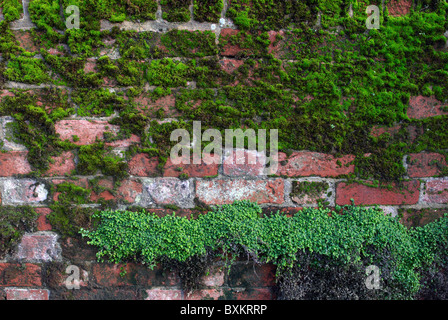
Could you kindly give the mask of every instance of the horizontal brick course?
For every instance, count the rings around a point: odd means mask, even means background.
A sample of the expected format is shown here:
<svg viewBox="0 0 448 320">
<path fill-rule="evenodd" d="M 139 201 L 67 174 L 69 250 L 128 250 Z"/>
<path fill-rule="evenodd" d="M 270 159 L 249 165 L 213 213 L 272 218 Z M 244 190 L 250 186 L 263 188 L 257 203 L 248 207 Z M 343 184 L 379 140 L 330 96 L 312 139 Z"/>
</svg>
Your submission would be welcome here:
<svg viewBox="0 0 448 320">
<path fill-rule="evenodd" d="M 350 163 L 356 158 L 352 155 L 347 155 L 340 158 L 335 158 L 331 155 L 314 152 L 303 151 L 301 152 L 294 152 L 289 157 L 284 153 L 280 152 L 278 156 L 278 168 L 275 173 L 271 170 L 270 174 L 275 174 L 280 176 L 297 177 L 315 176 L 326 177 L 336 177 L 342 175 L 346 175 L 354 172 L 354 165 Z"/>
<path fill-rule="evenodd" d="M 336 193 L 336 205 L 346 205 L 351 204 L 351 199 L 353 199 L 356 205 L 401 205 L 405 204 L 410 205 L 418 203 L 419 199 L 419 194 L 420 182 L 415 180 L 411 181 L 403 182 L 403 187 L 401 190 L 397 185 L 393 185 L 392 190 L 381 187 L 373 187 L 357 183 L 348 184 L 343 182 L 337 184 Z"/>
<path fill-rule="evenodd" d="M 239 179 L 237 180 L 223 180 L 201 181 L 196 181 L 196 195 L 200 201 L 208 205 L 217 204 L 228 204 L 238 200 L 249 200 L 261 204 L 269 203 L 274 204 L 284 204 L 284 182 L 282 179 L 268 180 L 247 180 Z"/>
</svg>

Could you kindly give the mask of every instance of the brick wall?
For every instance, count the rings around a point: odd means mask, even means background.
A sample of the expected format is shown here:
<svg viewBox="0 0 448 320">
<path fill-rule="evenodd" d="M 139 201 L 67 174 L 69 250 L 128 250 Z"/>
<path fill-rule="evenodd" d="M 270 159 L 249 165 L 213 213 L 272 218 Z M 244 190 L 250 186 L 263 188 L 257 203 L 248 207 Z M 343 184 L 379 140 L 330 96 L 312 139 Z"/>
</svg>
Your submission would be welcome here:
<svg viewBox="0 0 448 320">
<path fill-rule="evenodd" d="M 103 200 L 112 202 L 120 208 L 139 206 L 150 208 L 161 215 L 173 212 L 166 205 L 175 205 L 179 214 L 189 217 L 196 211 L 198 202 L 204 205 L 222 204 L 245 199 L 257 202 L 268 212 L 276 210 L 291 214 L 305 207 L 315 207 L 324 204 L 330 206 L 350 204 L 353 199 L 357 205 L 379 205 L 388 213 L 395 215 L 405 211 L 401 222 L 412 226 L 417 215 L 422 222 L 436 218 L 448 210 L 448 177 L 441 175 L 447 167 L 444 153 L 424 152 L 405 155 L 403 160 L 406 170 L 404 183 L 399 185 L 393 182 L 360 181 L 347 178 L 356 171 L 353 155 L 338 155 L 298 150 L 289 153 L 280 152 L 278 170 L 267 175 L 264 171 L 266 160 L 259 156 L 255 165 L 237 164 L 228 155 L 229 150 L 224 151 L 222 164 L 195 164 L 175 165 L 168 159 L 162 170 L 158 169 L 158 159 L 139 152 L 128 159 L 127 178 L 114 190 L 113 178 L 99 173 L 91 175 L 72 175 L 80 164 L 77 150 L 67 151 L 55 157 L 46 173 L 38 177 L 32 175 L 34 168 L 29 162 L 27 148 L 11 136 L 9 123 L 14 122 L 12 116 L 2 116 L 0 120 L 0 139 L 3 151 L 0 155 L 0 202 L 2 206 L 31 205 L 40 214 L 35 232 L 25 234 L 15 251 L 0 261 L 0 298 L 11 299 L 194 299 L 212 298 L 243 299 L 275 299 L 275 267 L 268 265 L 259 265 L 242 260 L 236 262 L 229 275 L 224 271 L 219 261 L 202 281 L 200 289 L 190 295 L 182 291 L 176 274 L 166 272 L 159 268 L 151 270 L 139 264 L 115 265 L 96 262 L 95 250 L 78 237 L 62 237 L 46 218 L 51 212 L 51 205 L 61 196 L 51 188 L 63 182 L 72 182 L 91 191 L 84 207 L 94 207 Z M 81 116 L 75 114 L 55 122 L 55 130 L 62 140 L 68 140 L 79 146 L 92 145 L 96 140 L 105 141 L 105 133 L 118 134 L 120 126 L 108 123 L 117 115 L 107 117 Z M 179 24 L 164 22 L 160 19 L 145 25 L 123 22 L 121 26 L 128 29 L 153 30 L 155 26 L 164 24 L 166 30 L 177 27 L 189 30 L 213 30 L 218 41 L 238 31 L 228 18 L 221 24 L 190 22 Z M 448 114 L 442 103 L 433 97 L 411 96 L 407 113 L 410 119 L 421 119 Z M 143 107 L 159 106 L 165 110 L 169 121 L 176 117 L 176 87 L 172 94 L 155 101 L 146 98 L 144 93 L 155 89 L 146 85 L 139 99 Z M 220 64 L 226 73 L 232 74 L 245 60 L 238 55 L 243 49 L 228 43 L 218 54 Z M 11 27 L 19 43 L 28 50 L 35 50 L 38 45 L 32 42 L 31 31 L 33 26 L 27 15 L 21 20 L 12 22 Z M 14 96 L 13 89 L 20 88 L 37 94 L 48 85 L 6 82 L 0 93 L 0 97 Z M 114 154 L 122 154 L 130 148 L 141 143 L 141 137 L 132 135 L 126 139 L 107 142 Z M 66 269 L 70 265 L 79 266 L 81 279 L 79 290 L 68 290 L 65 285 Z M 327 187 L 318 194 L 296 194 L 294 187 L 306 182 L 323 182 Z M 404 15 L 408 13 L 411 1 L 396 1 L 391 3 L 389 10 L 391 15 Z M 275 35 L 284 31 L 271 31 L 271 54 L 282 57 L 282 46 L 274 43 Z M 390 127 L 378 127 L 372 130 L 372 136 L 400 130 L 400 123 Z M 97 72 L 96 58 L 90 58 L 85 65 L 85 71 Z M 118 91 L 123 88 L 107 78 L 102 87 Z M 57 87 L 68 92 L 67 103 L 72 103 L 70 95 L 73 89 L 64 85 Z M 104 188 L 99 191 L 90 187 L 92 179 Z M 102 20 L 102 29 L 111 28 L 111 23 Z M 124 267 L 127 272 L 125 276 L 119 276 Z M 189 88 L 194 88 L 196 83 L 188 83 Z"/>
</svg>

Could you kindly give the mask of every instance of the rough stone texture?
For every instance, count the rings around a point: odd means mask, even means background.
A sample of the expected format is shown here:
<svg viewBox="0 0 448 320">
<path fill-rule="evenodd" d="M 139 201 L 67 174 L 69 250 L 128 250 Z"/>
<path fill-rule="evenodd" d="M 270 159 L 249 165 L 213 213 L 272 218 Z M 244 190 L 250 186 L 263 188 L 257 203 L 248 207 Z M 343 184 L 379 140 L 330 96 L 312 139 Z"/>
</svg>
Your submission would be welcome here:
<svg viewBox="0 0 448 320">
<path fill-rule="evenodd" d="M 282 204 L 284 201 L 284 182 L 282 179 L 268 180 L 245 180 L 240 179 L 236 180 L 223 180 L 201 181 L 196 181 L 196 195 L 200 201 L 208 205 L 217 204 L 228 204 L 238 200 L 248 200 L 262 204 L 268 203 L 273 204 Z"/>
<path fill-rule="evenodd" d="M 144 191 L 140 203 L 145 206 L 152 205 L 167 205 L 169 204 L 176 205 L 182 208 L 190 208 L 194 207 L 194 193 L 192 180 L 182 180 L 174 178 L 159 178 L 155 179 L 144 179 Z"/>
<path fill-rule="evenodd" d="M 448 181 L 447 177 L 442 179 L 437 179 L 431 180 L 426 182 L 426 189 L 423 195 L 423 199 L 422 200 L 428 203 L 448 204 Z"/>
<path fill-rule="evenodd" d="M 401 215 L 400 222 L 408 227 L 414 227 L 423 226 L 431 222 L 436 220 L 441 217 L 446 213 L 448 213 L 448 209 L 437 209 L 427 208 L 425 209 L 405 209 L 401 210 Z"/>
<path fill-rule="evenodd" d="M 420 182 L 416 180 L 412 181 L 403 182 L 403 187 L 401 190 L 396 184 L 391 190 L 381 187 L 372 187 L 357 183 L 349 184 L 342 182 L 337 184 L 336 195 L 336 205 L 347 205 L 351 204 L 351 199 L 353 199 L 356 205 L 396 205 L 409 204 L 407 205 L 416 204 L 419 200 L 419 192 Z"/>
<path fill-rule="evenodd" d="M 234 149 L 229 150 L 225 149 L 223 156 L 223 169 L 224 175 L 231 176 L 262 176 L 266 174 L 265 168 L 266 162 L 266 158 L 265 153 L 254 150 Z"/>
<path fill-rule="evenodd" d="M 5 288 L 6 295 L 6 299 L 9 300 L 49 300 L 50 292 L 49 290 L 43 289 L 33 289 L 11 288 Z"/>
<path fill-rule="evenodd" d="M 151 288 L 153 289 L 150 289 L 146 290 L 147 296 L 148 297 L 144 300 L 182 300 L 183 293 L 181 290 L 177 289 Z"/>
<path fill-rule="evenodd" d="M 347 155 L 340 158 L 335 158 L 331 155 L 320 153 L 303 151 L 301 152 L 295 152 L 288 158 L 286 154 L 282 152 L 279 152 L 278 159 L 278 170 L 275 172 L 270 171 L 270 174 L 275 174 L 281 176 L 295 177 L 306 176 L 335 177 L 352 173 L 354 172 L 354 165 L 350 164 L 354 159 L 355 157 L 351 155 Z"/>
<path fill-rule="evenodd" d="M 26 204 L 39 203 L 45 201 L 47 198 L 48 192 L 44 184 L 30 179 L 24 179 L 20 180 L 7 180 L 3 182 L 2 193 L 2 197 L 3 205 L 22 205 Z"/>
</svg>

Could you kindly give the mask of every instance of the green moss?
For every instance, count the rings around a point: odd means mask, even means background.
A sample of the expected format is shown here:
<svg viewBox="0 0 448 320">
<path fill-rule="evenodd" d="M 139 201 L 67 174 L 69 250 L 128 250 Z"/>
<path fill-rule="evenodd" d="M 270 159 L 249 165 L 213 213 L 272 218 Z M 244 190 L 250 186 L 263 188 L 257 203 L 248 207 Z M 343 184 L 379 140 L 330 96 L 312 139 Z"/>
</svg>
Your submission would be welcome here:
<svg viewBox="0 0 448 320">
<path fill-rule="evenodd" d="M 215 22 L 215 23 L 219 22 L 220 16 L 224 6 L 223 0 L 195 0 L 193 10 L 194 16 L 194 20 L 201 22 Z"/>
<path fill-rule="evenodd" d="M 160 3 L 162 7 L 162 18 L 170 22 L 188 22 L 190 19 L 190 11 L 189 7 L 192 0 L 161 0 Z"/>
<path fill-rule="evenodd" d="M 272 0 L 239 0 L 232 1 L 226 15 L 230 18 L 233 19 L 236 25 L 243 30 L 254 29 L 274 30 L 285 29 L 292 23 L 307 21 L 313 24 L 317 16 L 317 1 L 313 0 L 301 1 L 297 1 L 289 0 L 280 2 Z"/>
<path fill-rule="evenodd" d="M 24 57 L 25 56 L 11 56 L 6 70 L 4 74 L 6 78 L 10 81 L 20 82 L 39 85 L 43 83 L 47 83 L 51 81 L 48 70 L 41 59 Z"/>
<path fill-rule="evenodd" d="M 78 116 L 111 116 L 115 110 L 122 110 L 126 102 L 123 97 L 109 91 L 105 89 L 99 89 L 95 90 L 80 88 L 81 89 L 74 90 L 71 94 L 72 101 L 78 106 L 77 113 Z"/>
<path fill-rule="evenodd" d="M 38 215 L 33 208 L 26 206 L 10 207 L 12 206 L 0 206 L 0 257 L 4 258 L 5 254 L 10 253 L 20 241 L 25 232 L 35 232 L 37 227 L 37 221 Z"/>
<path fill-rule="evenodd" d="M 3 13 L 5 21 L 9 22 L 20 19 L 22 14 L 23 14 L 23 8 L 22 1 L 18 0 L 1 0 L 0 3 L 0 8 L 2 8 Z"/>
<path fill-rule="evenodd" d="M 84 145 L 79 148 L 78 157 L 79 161 L 77 167 L 77 173 L 81 175 L 95 175 L 99 171 L 107 176 L 111 176 L 119 180 L 123 179 L 128 175 L 127 170 L 127 163 L 120 157 L 110 153 L 110 148 L 106 147 L 104 142 L 99 142 L 89 145 Z"/>
<path fill-rule="evenodd" d="M 328 183 L 324 182 L 319 182 L 311 181 L 313 182 L 302 181 L 304 182 L 293 181 L 292 186 L 291 196 L 301 196 L 305 195 L 314 196 L 320 196 L 327 190 L 329 186 Z"/>
<path fill-rule="evenodd" d="M 56 135 L 54 124 L 55 121 L 72 113 L 72 109 L 68 105 L 67 100 L 63 102 L 66 96 L 56 89 L 43 89 L 42 96 L 19 91 L 14 91 L 15 96 L 5 96 L 0 105 L 0 115 L 5 116 L 11 116 L 16 120 L 10 124 L 15 142 L 25 145 L 28 150 L 28 160 L 37 175 L 44 172 L 48 169 L 50 159 L 53 156 L 57 156 L 63 151 L 65 147 Z M 50 107 L 46 110 L 45 105 Z M 51 108 L 51 104 L 56 104 L 52 107 Z M 39 103 L 38 96 L 41 100 Z"/>
</svg>

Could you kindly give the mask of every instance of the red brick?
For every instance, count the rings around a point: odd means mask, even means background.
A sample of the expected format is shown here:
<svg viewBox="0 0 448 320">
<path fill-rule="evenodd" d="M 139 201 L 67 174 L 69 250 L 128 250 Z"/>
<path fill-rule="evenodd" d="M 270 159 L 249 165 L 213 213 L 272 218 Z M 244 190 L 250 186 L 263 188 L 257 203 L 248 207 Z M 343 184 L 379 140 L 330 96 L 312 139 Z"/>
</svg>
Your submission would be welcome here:
<svg viewBox="0 0 448 320">
<path fill-rule="evenodd" d="M 431 180 L 426 182 L 426 190 L 423 196 L 422 200 L 428 203 L 448 204 L 448 179 L 444 178 L 446 179 L 437 179 Z"/>
<path fill-rule="evenodd" d="M 146 265 L 132 263 L 122 264 L 115 264 L 95 263 L 92 267 L 91 272 L 91 276 L 89 276 L 89 281 L 93 281 L 98 285 L 107 287 L 140 286 L 146 287 L 151 286 L 174 286 L 179 284 L 179 280 L 175 273 L 171 272 L 164 272 L 160 266 L 151 271 Z"/>
<path fill-rule="evenodd" d="M 420 96 L 414 96 L 410 98 L 409 106 L 407 112 L 408 117 L 412 119 L 422 119 L 435 116 L 442 115 L 448 115 L 448 112 L 441 110 L 441 107 L 447 105 L 444 105 L 433 96 L 428 97 Z"/>
<path fill-rule="evenodd" d="M 400 125 L 396 125 L 392 127 L 377 126 L 373 126 L 371 131 L 371 135 L 374 137 L 378 137 L 387 132 L 388 133 L 392 136 L 398 133 L 401 127 Z"/>
<path fill-rule="evenodd" d="M 196 184 L 196 194 L 199 200 L 205 204 L 212 205 L 230 204 L 238 200 L 248 200 L 262 204 L 266 203 L 277 204 L 282 204 L 284 201 L 284 182 L 282 179 L 268 180 L 227 180 L 197 181 Z"/>
<path fill-rule="evenodd" d="M 84 71 L 85 73 L 94 72 L 98 72 L 97 68 L 95 67 L 97 66 L 96 61 L 94 58 L 88 58 L 84 66 Z"/>
<path fill-rule="evenodd" d="M 119 126 L 111 125 L 107 121 L 93 120 L 89 121 L 85 120 L 64 120 L 56 122 L 55 127 L 56 132 L 60 135 L 61 140 L 68 140 L 73 143 L 77 145 L 86 145 L 95 143 L 95 139 L 103 140 L 103 136 L 105 132 L 118 133 L 119 129 Z M 73 136 L 77 136 L 79 140 L 75 142 L 73 139 Z"/>
<path fill-rule="evenodd" d="M 230 43 L 230 37 L 238 34 L 239 30 L 232 29 L 228 28 L 225 28 L 221 30 L 220 38 L 220 42 L 225 42 L 229 41 L 229 43 L 226 43 L 223 47 L 220 54 L 224 56 L 235 56 L 239 53 L 245 51 L 238 46 L 239 45 L 234 45 Z"/>
<path fill-rule="evenodd" d="M 406 15 L 409 13 L 412 6 L 412 0 L 392 0 L 386 4 L 390 16 L 401 16 Z"/>
<path fill-rule="evenodd" d="M 236 70 L 244 64 L 244 62 L 243 60 L 231 59 L 226 58 L 221 60 L 220 59 L 219 63 L 224 71 L 228 73 L 228 74 L 232 74 Z"/>
<path fill-rule="evenodd" d="M 336 194 L 336 205 L 347 205 L 351 204 L 350 199 L 354 199 L 355 205 L 398 205 L 407 204 L 409 205 L 418 203 L 419 199 L 419 194 L 420 182 L 416 180 L 413 181 L 409 181 L 403 182 L 403 186 L 402 191 L 396 184 L 392 184 L 393 188 L 391 190 L 381 187 L 372 187 L 356 183 L 349 184 L 342 182 L 337 185 Z"/>
<path fill-rule="evenodd" d="M 354 165 L 349 163 L 353 161 L 355 157 L 352 155 L 346 155 L 340 158 L 335 158 L 332 155 L 314 152 L 303 151 L 299 152 L 295 152 L 288 158 L 285 153 L 279 152 L 278 159 L 278 168 L 276 172 L 271 172 L 271 174 L 282 176 L 294 177 L 305 176 L 336 177 L 342 175 L 350 174 L 354 172 Z"/>
<path fill-rule="evenodd" d="M 41 276 L 41 268 L 39 265 L 26 263 L 24 265 L 16 263 L 0 263 L 0 287 L 25 287 L 40 286 L 42 285 Z"/>
<path fill-rule="evenodd" d="M 142 177 L 152 177 L 158 175 L 157 167 L 159 163 L 157 157 L 150 158 L 147 154 L 142 153 L 136 155 L 129 161 L 128 166 L 130 175 Z"/>
<path fill-rule="evenodd" d="M 171 289 L 157 288 L 154 288 L 146 290 L 147 296 L 148 297 L 144 300 L 182 300 L 182 291 L 178 289 Z"/>
<path fill-rule="evenodd" d="M 123 180 L 125 181 L 121 181 L 121 185 L 118 187 L 117 192 L 117 198 L 122 199 L 131 203 L 133 203 L 138 195 L 142 195 L 143 187 L 141 183 L 137 181 L 131 180 Z"/>
<path fill-rule="evenodd" d="M 188 156 L 176 157 L 175 162 L 180 161 L 180 164 L 174 164 L 170 156 L 168 159 L 164 167 L 163 177 L 178 177 L 182 174 L 186 174 L 189 177 L 209 177 L 218 175 L 218 169 L 219 165 L 217 163 L 213 163 L 213 156 L 205 154 L 203 154 L 201 160 L 201 164 L 193 164 L 193 160 L 192 157 L 188 158 Z"/>
<path fill-rule="evenodd" d="M 408 173 L 409 177 L 413 178 L 428 177 L 436 176 L 441 174 L 441 169 L 447 167 L 445 156 L 437 153 L 420 153 L 418 154 L 410 154 L 408 160 Z"/>
<path fill-rule="evenodd" d="M 19 43 L 19 46 L 26 50 L 26 51 L 35 52 L 39 50 L 34 41 L 30 31 L 28 30 L 11 30 L 11 31 L 14 35 L 16 39 Z"/>
<path fill-rule="evenodd" d="M 62 176 L 67 174 L 68 176 L 75 168 L 74 155 L 72 152 L 68 151 L 67 152 L 63 152 L 60 156 L 54 157 L 52 157 L 53 163 L 50 163 L 50 164 L 49 168 L 45 174 L 45 175 L 50 176 Z"/>
<path fill-rule="evenodd" d="M 134 102 L 137 104 L 137 109 L 147 116 L 151 117 L 155 117 L 158 110 L 161 109 L 164 111 L 164 117 L 177 117 L 181 115 L 175 108 L 176 103 L 176 99 L 174 93 L 154 100 L 146 93 L 144 93 L 134 98 Z"/>
<path fill-rule="evenodd" d="M 43 289 L 33 289 L 11 288 L 7 288 L 5 289 L 6 295 L 6 299 L 9 300 L 49 300 L 49 296 L 50 294 L 49 290 Z"/>
<path fill-rule="evenodd" d="M 47 208 L 35 208 L 36 213 L 40 214 L 37 220 L 37 230 L 40 231 L 48 231 L 52 230 L 52 227 L 50 223 L 48 222 L 47 217 L 52 211 L 51 209 Z"/>
<path fill-rule="evenodd" d="M 26 174 L 31 173 L 32 169 L 27 159 L 28 151 L 11 151 L 6 153 L 0 153 L 0 177 L 6 177 L 11 176 L 19 174 Z"/>
<path fill-rule="evenodd" d="M 266 157 L 264 153 L 253 150 L 246 150 L 238 149 L 236 150 L 225 150 L 224 155 L 223 165 L 223 169 L 224 175 L 233 176 L 261 176 L 266 174 L 265 169 L 266 161 Z"/>
</svg>

